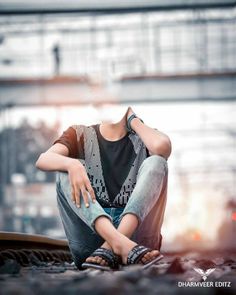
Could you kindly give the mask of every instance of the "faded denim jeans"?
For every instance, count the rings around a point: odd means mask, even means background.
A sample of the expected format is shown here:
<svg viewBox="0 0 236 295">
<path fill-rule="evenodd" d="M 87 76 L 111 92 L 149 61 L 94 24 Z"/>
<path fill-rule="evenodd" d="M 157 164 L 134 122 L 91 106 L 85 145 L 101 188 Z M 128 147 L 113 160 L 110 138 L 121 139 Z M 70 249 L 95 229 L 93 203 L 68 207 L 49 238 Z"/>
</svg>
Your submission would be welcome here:
<svg viewBox="0 0 236 295">
<path fill-rule="evenodd" d="M 72 202 L 70 181 L 67 172 L 57 172 L 56 184 L 58 207 L 73 260 L 78 268 L 80 268 L 85 259 L 96 249 L 101 246 L 104 240 L 96 231 L 94 224 L 96 219 L 101 216 L 106 216 L 114 225 L 117 228 L 123 216 L 128 213 L 136 214 L 139 222 L 138 226 L 131 238 L 134 241 L 147 247 L 160 250 L 161 244 L 161 228 L 163 221 L 166 204 L 167 191 L 168 169 L 167 162 L 162 156 L 152 155 L 144 160 L 139 169 L 135 187 L 125 207 L 123 208 L 103 208 L 97 201 L 94 203 L 90 201 L 90 205 L 87 209 L 81 196 L 81 208 L 77 208 L 75 204 Z"/>
</svg>

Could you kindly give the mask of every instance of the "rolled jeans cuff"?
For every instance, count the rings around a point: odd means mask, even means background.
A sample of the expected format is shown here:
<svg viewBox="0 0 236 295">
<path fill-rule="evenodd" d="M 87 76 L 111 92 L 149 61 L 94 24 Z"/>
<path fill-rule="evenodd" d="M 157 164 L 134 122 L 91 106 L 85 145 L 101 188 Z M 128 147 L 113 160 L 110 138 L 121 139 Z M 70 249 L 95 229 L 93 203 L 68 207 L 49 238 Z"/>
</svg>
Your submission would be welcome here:
<svg viewBox="0 0 236 295">
<path fill-rule="evenodd" d="M 81 202 L 80 206 L 82 207 L 78 208 L 75 203 L 73 203 L 71 196 L 72 195 L 71 188 L 68 177 L 68 173 L 64 172 L 59 172 L 57 175 L 56 189 L 58 194 L 59 199 L 60 198 L 65 198 L 71 208 L 75 213 L 84 223 L 88 225 L 93 232 L 97 233 L 96 229 L 95 228 L 95 221 L 98 217 L 102 216 L 106 216 L 111 222 L 112 223 L 113 221 L 111 216 L 104 211 L 104 210 L 97 200 L 96 201 L 95 203 L 89 201 L 90 205 L 88 208 L 85 205 L 82 195 L 80 196 Z"/>
</svg>

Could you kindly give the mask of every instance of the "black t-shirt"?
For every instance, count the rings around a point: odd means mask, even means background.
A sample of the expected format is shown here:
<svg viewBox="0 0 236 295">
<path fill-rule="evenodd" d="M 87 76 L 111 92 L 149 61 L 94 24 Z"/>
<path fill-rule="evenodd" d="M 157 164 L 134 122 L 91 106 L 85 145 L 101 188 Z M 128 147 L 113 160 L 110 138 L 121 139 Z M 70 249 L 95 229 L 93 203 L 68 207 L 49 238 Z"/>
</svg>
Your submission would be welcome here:
<svg viewBox="0 0 236 295">
<path fill-rule="evenodd" d="M 136 156 L 133 145 L 127 133 L 124 137 L 116 141 L 109 141 L 104 138 L 101 134 L 99 128 L 99 124 L 93 125 L 92 126 L 95 130 L 97 135 L 100 152 L 101 161 L 104 179 L 109 197 L 112 202 L 120 191 L 121 187 L 125 180 L 134 161 Z M 53 144 L 57 143 L 61 143 L 68 147 L 69 151 L 69 157 L 73 158 L 77 158 L 84 159 L 83 136 L 78 143 L 76 132 L 73 127 L 69 127 L 66 131 L 64 131 L 60 138 L 56 140 Z M 148 152 L 147 150 L 147 155 L 149 155 Z"/>
</svg>

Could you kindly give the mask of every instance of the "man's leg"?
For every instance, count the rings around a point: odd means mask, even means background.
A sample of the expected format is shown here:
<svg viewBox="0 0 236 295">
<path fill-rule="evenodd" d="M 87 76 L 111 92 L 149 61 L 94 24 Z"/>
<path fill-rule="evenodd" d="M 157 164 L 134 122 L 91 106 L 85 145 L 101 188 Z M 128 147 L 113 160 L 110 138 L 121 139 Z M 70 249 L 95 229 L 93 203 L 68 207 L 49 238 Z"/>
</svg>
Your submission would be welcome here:
<svg viewBox="0 0 236 295">
<path fill-rule="evenodd" d="M 57 174 L 57 193 L 58 205 L 66 235 L 68 240 L 73 259 L 77 267 L 80 268 L 85 259 L 106 240 L 111 247 L 110 247 L 116 254 L 121 255 L 124 262 L 125 263 L 128 253 L 136 244 L 121 233 L 117 231 L 117 230 L 112 223 L 112 219 L 110 215 L 105 212 L 98 202 L 94 203 L 90 202 L 90 207 L 86 208 L 84 203 L 81 199 L 81 208 L 76 207 L 71 200 L 71 194 L 69 181 L 67 173 L 61 172 Z M 97 264 L 106 265 L 106 261 L 98 257 Z"/>
<path fill-rule="evenodd" d="M 73 203 L 71 199 L 71 190 L 69 181 L 68 174 L 63 172 L 58 172 L 57 175 L 56 187 L 58 207 L 61 218 L 68 241 L 71 253 L 74 261 L 77 267 L 80 268 L 85 259 L 96 249 L 105 241 L 96 231 L 94 227 L 94 222 L 97 217 L 102 216 L 109 222 L 111 223 L 112 219 L 109 214 L 105 212 L 98 202 L 94 203 L 90 202 L 90 207 L 86 208 L 83 201 L 81 199 L 81 208 L 77 208 Z"/>
<path fill-rule="evenodd" d="M 166 160 L 162 157 L 158 156 L 151 156 L 145 160 L 140 167 L 135 188 L 123 212 L 120 216 L 121 221 L 117 229 L 121 234 L 129 238 L 134 237 L 135 242 L 131 243 L 127 241 L 123 240 L 123 250 L 118 249 L 118 253 L 123 251 L 123 257 L 127 256 L 127 251 L 131 249 L 130 247 L 136 245 L 136 242 L 155 249 L 160 249 L 160 231 L 163 220 L 165 206 L 166 202 L 167 180 L 167 172 L 168 172 Z M 159 254 L 159 252 L 154 250 L 143 256 L 142 263 L 148 261 Z M 115 241 L 108 242 L 111 239 L 106 239 L 102 246 L 109 249 L 116 247 L 115 243 L 117 243 L 116 238 L 114 236 Z M 100 257 L 90 257 L 85 260 L 87 261 L 100 262 L 107 264 Z"/>
<path fill-rule="evenodd" d="M 96 229 L 100 236 L 103 237 L 106 242 L 102 246 L 102 247 L 113 250 L 116 254 L 121 256 L 123 263 L 126 264 L 128 254 L 130 251 L 137 243 L 133 241 L 126 236 L 115 228 L 111 222 L 104 216 L 101 216 L 96 219 L 95 224 Z M 159 255 L 159 250 L 151 250 L 150 252 L 146 253 L 142 259 L 143 264 L 144 263 L 151 260 Z M 94 257 L 89 257 L 85 260 L 88 262 L 93 262 L 98 263 L 102 265 L 107 265 L 107 262 L 99 256 Z M 131 214 L 127 214 L 124 218 L 128 223 L 130 220 Z"/>
<path fill-rule="evenodd" d="M 132 237 L 136 242 L 141 243 L 148 247 L 153 248 L 160 249 L 161 228 L 163 221 L 166 203 L 167 191 L 168 169 L 167 161 L 162 157 L 157 155 L 153 155 L 144 160 L 138 172 L 136 185 L 128 201 L 122 214 L 120 215 L 121 225 L 123 224 L 122 219 L 127 213 L 134 214 L 138 220 L 138 225 Z"/>
</svg>

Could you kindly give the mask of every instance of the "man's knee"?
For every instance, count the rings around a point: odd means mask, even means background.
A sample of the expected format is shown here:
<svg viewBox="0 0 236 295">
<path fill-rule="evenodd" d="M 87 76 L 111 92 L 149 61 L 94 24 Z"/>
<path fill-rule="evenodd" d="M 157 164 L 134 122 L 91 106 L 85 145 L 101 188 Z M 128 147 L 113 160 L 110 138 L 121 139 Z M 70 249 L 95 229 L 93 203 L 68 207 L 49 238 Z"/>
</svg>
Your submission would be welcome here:
<svg viewBox="0 0 236 295">
<path fill-rule="evenodd" d="M 69 177 L 67 172 L 63 172 L 59 171 L 56 174 L 56 187 L 57 197 L 60 199 L 68 199 L 72 194 L 70 182 Z"/>
<path fill-rule="evenodd" d="M 66 187 L 67 188 L 70 183 L 69 178 L 69 176 L 67 172 L 57 171 L 56 174 L 56 186 L 62 188 L 62 189 Z"/>
<path fill-rule="evenodd" d="M 168 168 L 167 166 L 167 162 L 165 158 L 161 156 L 157 155 L 152 155 L 144 160 L 141 167 L 151 173 L 157 173 L 166 174 Z"/>
</svg>

